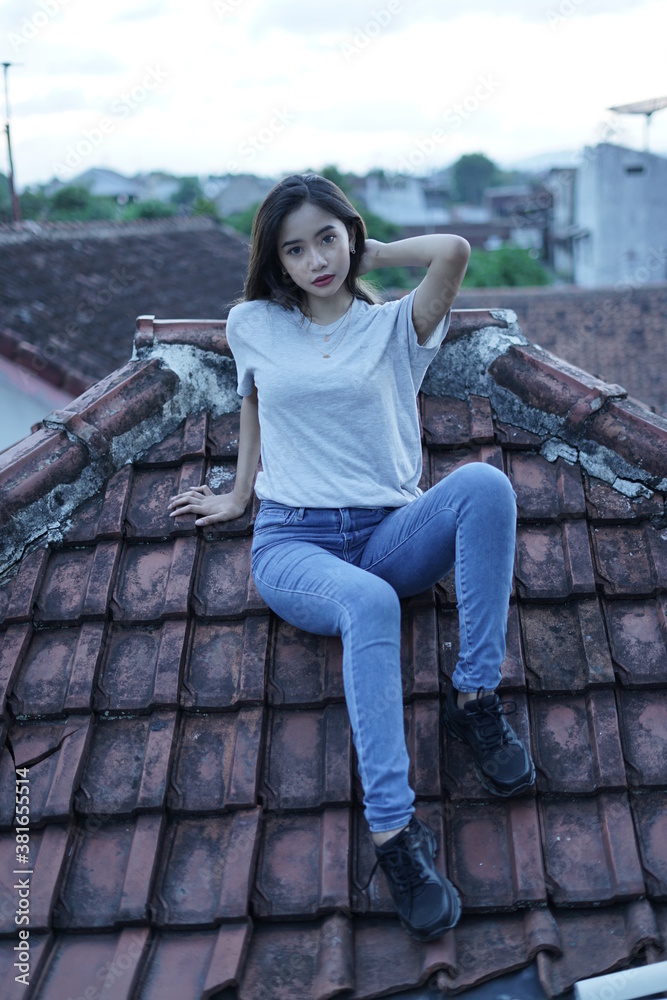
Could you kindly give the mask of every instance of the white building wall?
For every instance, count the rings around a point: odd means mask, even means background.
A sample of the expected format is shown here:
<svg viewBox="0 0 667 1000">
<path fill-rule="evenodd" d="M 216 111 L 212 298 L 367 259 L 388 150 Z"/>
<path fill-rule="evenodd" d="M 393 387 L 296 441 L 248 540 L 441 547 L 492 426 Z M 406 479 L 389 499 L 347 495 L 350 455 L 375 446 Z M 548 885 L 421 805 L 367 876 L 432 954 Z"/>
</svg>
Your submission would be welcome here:
<svg viewBox="0 0 667 1000">
<path fill-rule="evenodd" d="M 576 284 L 588 287 L 629 285 L 634 287 L 667 279 L 667 158 L 610 144 L 604 143 L 594 147 L 585 147 L 582 164 L 578 167 L 575 188 L 575 218 L 580 234 L 574 243 L 574 279 Z"/>
</svg>

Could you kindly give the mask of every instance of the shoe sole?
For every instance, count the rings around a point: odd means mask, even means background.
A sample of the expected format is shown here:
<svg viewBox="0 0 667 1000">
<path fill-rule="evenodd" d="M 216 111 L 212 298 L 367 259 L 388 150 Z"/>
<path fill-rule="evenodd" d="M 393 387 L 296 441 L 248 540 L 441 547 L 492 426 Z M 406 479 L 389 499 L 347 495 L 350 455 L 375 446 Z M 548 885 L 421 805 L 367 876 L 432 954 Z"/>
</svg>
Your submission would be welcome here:
<svg viewBox="0 0 667 1000">
<path fill-rule="evenodd" d="M 447 925 L 427 934 L 422 934 L 417 931 L 406 923 L 403 918 L 399 916 L 400 923 L 410 936 L 421 942 L 427 942 L 435 939 L 439 937 L 448 930 L 452 929 L 458 922 L 461 916 L 462 909 L 460 895 L 455 886 L 448 880 L 450 886 L 455 896 L 456 910 L 452 920 Z M 432 859 L 435 859 L 437 852 L 437 842 L 433 831 L 426 827 L 425 831 L 428 836 L 429 843 Z"/>
<path fill-rule="evenodd" d="M 487 776 L 481 769 L 473 756 L 473 764 L 477 775 L 481 783 L 486 790 L 498 797 L 505 798 L 509 798 L 522 792 L 533 786 L 535 779 L 535 769 L 533 761 L 529 757 L 531 765 L 530 773 L 525 781 L 509 790 L 502 789 L 492 784 Z M 445 728 L 450 735 L 459 742 L 469 747 L 467 740 L 456 731 L 456 723 L 448 719 L 443 712 L 443 721 Z"/>
</svg>

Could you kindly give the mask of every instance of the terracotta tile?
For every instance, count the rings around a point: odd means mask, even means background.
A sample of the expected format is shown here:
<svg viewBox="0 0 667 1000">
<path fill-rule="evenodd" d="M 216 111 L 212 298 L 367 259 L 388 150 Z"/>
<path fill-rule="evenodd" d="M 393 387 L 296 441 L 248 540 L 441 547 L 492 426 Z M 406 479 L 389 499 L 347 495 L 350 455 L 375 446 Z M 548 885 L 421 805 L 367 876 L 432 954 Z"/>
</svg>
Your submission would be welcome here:
<svg viewBox="0 0 667 1000">
<path fill-rule="evenodd" d="M 449 735 L 443 727 L 442 734 L 443 758 L 443 782 L 449 798 L 454 801 L 464 800 L 481 801 L 494 800 L 494 795 L 483 787 L 476 771 L 470 751 L 462 742 Z M 532 741 L 526 696 L 521 692 L 506 693 L 501 687 L 499 693 L 510 723 L 532 754 Z M 526 794 L 533 795 L 532 788 Z"/>
<path fill-rule="evenodd" d="M 404 720 L 406 743 L 410 759 L 409 782 L 415 793 L 420 799 L 427 798 L 441 799 L 440 752 L 441 735 L 440 728 L 440 705 L 437 699 L 419 699 L 406 706 L 404 710 Z"/>
<path fill-rule="evenodd" d="M 354 938 L 356 990 L 354 996 L 359 998 L 387 996 L 389 990 L 396 989 L 411 990 L 419 986 L 437 995 L 436 976 L 455 969 L 458 963 L 457 930 L 447 932 L 442 936 L 428 943 L 417 942 L 404 932 L 397 920 L 365 918 L 356 921 Z"/>
<path fill-rule="evenodd" d="M 448 827 L 448 852 L 451 858 L 450 877 L 461 893 L 465 910 L 485 910 L 538 904 L 546 901 L 546 894 L 537 810 L 534 800 L 525 798 L 500 803 L 458 804 L 452 807 Z"/>
<path fill-rule="evenodd" d="M 132 361 L 95 385 L 75 401 L 77 411 L 73 416 L 78 416 L 97 431 L 106 440 L 120 436 L 151 416 L 161 413 L 164 404 L 176 394 L 179 383 L 178 376 L 157 359 L 142 361 Z"/>
<path fill-rule="evenodd" d="M 9 626 L 5 631 L 0 633 L 0 709 L 4 711 L 7 696 L 13 687 L 32 637 L 32 630 L 28 624 Z"/>
<path fill-rule="evenodd" d="M 14 624 L 30 621 L 35 601 L 41 585 L 48 561 L 48 549 L 39 549 L 23 557 L 18 572 L 6 583 L 0 588 L 0 621 L 4 627 Z"/>
<path fill-rule="evenodd" d="M 667 897 L 667 793 L 664 789 L 659 791 L 644 792 L 633 795 L 631 801 L 648 894 L 651 898 L 664 901 Z"/>
<path fill-rule="evenodd" d="M 197 413 L 191 414 L 171 433 L 160 442 L 150 448 L 141 458 L 142 464 L 170 466 L 179 461 L 205 457 L 206 449 L 208 415 L 204 411 Z"/>
<path fill-rule="evenodd" d="M 77 624 L 86 618 L 102 618 L 106 616 L 108 602 L 115 576 L 119 553 L 119 542 L 103 541 L 91 548 L 62 549 L 51 553 L 45 578 L 36 603 L 35 620 L 57 624 Z"/>
<path fill-rule="evenodd" d="M 150 710 L 156 708 L 176 708 L 178 703 L 178 682 L 186 631 L 186 621 L 174 621 L 155 626 L 134 626 L 112 625 L 107 636 L 104 658 L 94 698 L 95 708 L 99 710 Z"/>
<path fill-rule="evenodd" d="M 506 654 L 501 667 L 502 678 L 501 685 L 502 690 L 526 689 L 526 680 L 518 608 L 516 601 L 511 601 L 508 614 L 508 622 L 506 636 Z M 458 610 L 441 608 L 438 612 L 438 621 L 440 640 L 440 666 L 441 678 L 451 681 L 458 659 L 460 644 Z M 442 688 L 446 688 L 445 682 Z"/>
<path fill-rule="evenodd" d="M 541 800 L 540 806 L 546 875 L 550 898 L 555 905 L 592 905 L 629 900 L 645 893 L 644 880 L 637 850 L 631 814 L 626 793 L 603 792 L 593 798 Z"/>
<path fill-rule="evenodd" d="M 602 480 L 590 476 L 585 472 L 583 473 L 588 515 L 589 519 L 603 521 L 620 523 L 626 521 L 634 521 L 652 517 L 661 517 L 665 510 L 665 499 L 663 494 L 654 491 L 649 498 L 642 495 L 635 498 L 630 498 Z"/>
<path fill-rule="evenodd" d="M 667 784 L 666 764 L 667 760 L 667 691 L 626 691 L 620 690 L 618 694 L 621 736 L 624 754 L 628 767 L 628 781 L 633 788 L 648 788 Z"/>
<path fill-rule="evenodd" d="M 195 579 L 192 602 L 195 613 L 201 617 L 235 617 L 248 610 L 259 610 L 265 607 L 255 589 L 250 570 L 250 552 L 251 538 L 244 537 L 205 542 Z"/>
<path fill-rule="evenodd" d="M 667 451 L 667 429 L 657 424 L 652 413 L 628 400 L 610 402 L 604 410 L 596 414 L 587 427 L 587 436 L 625 458 L 630 463 L 660 478 L 664 478 L 665 468 L 665 455 Z"/>
<path fill-rule="evenodd" d="M 274 709 L 270 712 L 262 787 L 262 796 L 265 808 L 271 810 L 304 809 L 348 802 L 351 798 L 351 757 L 352 743 L 348 714 L 344 705 L 335 704 L 319 709 L 298 711 Z"/>
<path fill-rule="evenodd" d="M 444 971 L 438 974 L 437 987 L 446 993 L 464 991 L 496 976 L 521 969 L 545 949 L 560 953 L 560 937 L 557 924 L 550 912 L 544 908 L 536 908 L 514 914 L 505 914 L 464 917 L 455 929 L 456 960 L 453 972 Z M 480 964 L 480 955 L 485 957 Z"/>
<path fill-rule="evenodd" d="M 237 456 L 240 424 L 240 411 L 224 414 L 210 420 L 208 431 L 208 447 L 212 458 L 231 458 Z"/>
<path fill-rule="evenodd" d="M 253 912 L 257 917 L 292 918 L 315 916 L 338 909 L 349 910 L 348 865 L 348 849 L 350 826 L 350 813 L 348 809 L 326 809 L 319 813 L 290 816 L 266 816 L 252 899 Z"/>
<path fill-rule="evenodd" d="M 437 695 L 439 690 L 437 619 L 435 605 L 422 607 L 404 602 L 402 606 L 401 625 L 401 660 L 402 682 L 404 697 L 409 698 L 424 694 Z"/>
<path fill-rule="evenodd" d="M 349 921 L 343 914 L 336 914 L 317 921 L 295 922 L 289 925 L 262 923 L 254 929 L 238 993 L 239 1000 L 294 1000 L 298 997 L 306 997 L 318 1000 L 347 993 L 355 987 L 356 975 L 352 929 Z M 356 989 L 354 996 L 362 996 Z"/>
<path fill-rule="evenodd" d="M 126 536 L 135 540 L 164 539 L 185 534 L 195 534 L 195 514 L 187 514 L 173 519 L 167 509 L 171 497 L 202 484 L 204 473 L 204 460 L 185 462 L 180 466 L 167 469 L 160 467 L 135 470 L 126 515 Z"/>
<path fill-rule="evenodd" d="M 174 618 L 185 617 L 188 612 L 188 602 L 198 540 L 194 537 L 183 537 L 172 542 L 138 543 L 125 546 L 118 576 L 118 580 L 111 603 L 113 619 L 120 621 L 156 621 L 162 618 Z"/>
<path fill-rule="evenodd" d="M 614 692 L 609 690 L 601 690 L 578 696 L 534 696 L 530 703 L 538 791 L 559 794 L 584 794 L 594 792 L 601 788 L 622 789 L 626 787 L 626 778 Z"/>
<path fill-rule="evenodd" d="M 269 630 L 269 616 L 247 617 L 242 621 L 219 622 L 210 623 L 195 621 L 191 629 L 184 676 L 181 691 L 181 703 L 184 707 L 205 710 L 263 702 L 265 686 L 265 668 Z"/>
<path fill-rule="evenodd" d="M 609 631 L 612 654 L 621 682 L 628 685 L 656 686 L 667 681 L 667 599 L 661 598 L 655 601 L 606 601 L 604 607 Z"/>
<path fill-rule="evenodd" d="M 58 487 L 63 488 L 77 479 L 90 463 L 90 455 L 87 448 L 80 442 L 70 440 L 64 431 L 41 428 L 33 434 L 4 451 L 0 457 L 0 488 L 3 494 L 4 523 L 17 511 L 35 502 Z"/>
<path fill-rule="evenodd" d="M 527 676 L 530 689 L 535 691 L 570 692 L 593 686 L 614 684 L 614 675 L 601 611 L 597 600 L 571 602 L 567 605 L 541 606 L 520 605 L 519 610 Z"/>
<path fill-rule="evenodd" d="M 539 451 L 542 446 L 542 439 L 540 436 L 522 428 L 513 426 L 497 420 L 494 423 L 496 440 L 507 450 L 513 449 Z"/>
<path fill-rule="evenodd" d="M 221 925 L 217 930 L 184 932 L 159 932 L 153 939 L 150 951 L 143 964 L 144 970 L 139 986 L 139 994 L 143 1000 L 181 1000 L 185 997 L 212 998 L 221 990 L 237 985 L 243 968 L 247 948 L 252 933 L 249 921 Z"/>
<path fill-rule="evenodd" d="M 518 518 L 522 521 L 541 521 L 559 520 L 565 517 L 583 517 L 587 513 L 579 465 L 570 465 L 561 458 L 551 463 L 539 456 L 518 452 L 507 452 L 508 474 L 517 495 Z"/>
<path fill-rule="evenodd" d="M 424 396 L 422 404 L 422 417 L 424 440 L 428 446 L 453 447 L 464 445 L 471 441 L 479 444 L 493 442 L 494 435 L 491 410 L 489 400 L 479 396 L 470 397 L 470 401 L 449 397 Z"/>
<path fill-rule="evenodd" d="M 50 928 L 52 911 L 63 875 L 69 839 L 67 826 L 52 824 L 42 829 L 29 828 L 29 853 L 21 853 L 29 858 L 30 865 L 17 864 L 16 830 L 0 834 L 0 934 L 16 935 L 17 927 L 15 916 L 17 908 L 22 909 L 18 894 L 22 888 L 29 890 L 28 905 L 30 934 L 45 932 Z"/>
<path fill-rule="evenodd" d="M 3 1000 L 25 1000 L 26 995 L 26 982 L 33 985 L 37 980 L 43 967 L 49 944 L 49 935 L 34 933 L 31 928 L 16 928 L 13 937 L 0 942 L 0 981 L 3 985 Z M 18 935 L 19 930 L 29 931 L 29 951 L 23 952 L 14 950 L 17 945 L 21 944 L 21 940 Z M 27 976 L 27 980 L 18 980 L 14 977 Z M 25 957 L 29 958 L 27 962 L 20 961 Z M 17 967 L 13 964 L 18 962 Z"/>
<path fill-rule="evenodd" d="M 96 495 L 79 506 L 72 514 L 70 526 L 64 534 L 64 540 L 70 544 L 80 544 L 91 543 L 99 539 L 119 539 L 123 537 L 124 516 L 129 494 L 132 468 L 128 465 L 122 468 L 109 479 L 103 492 Z"/>
<path fill-rule="evenodd" d="M 9 700 L 15 715 L 45 716 L 90 711 L 93 688 L 99 662 L 103 651 L 104 623 L 94 622 L 77 628 L 41 629 L 34 631 Z"/>
<path fill-rule="evenodd" d="M 455 340 L 480 330 L 490 327 L 497 327 L 505 330 L 508 325 L 506 320 L 495 311 L 479 308 L 453 309 L 447 339 Z"/>
<path fill-rule="evenodd" d="M 562 524 L 533 527 L 519 525 L 517 531 L 515 571 L 519 596 L 524 599 L 541 600 L 561 600 L 578 595 L 595 593 L 595 581 L 587 526 L 584 521 L 568 521 Z"/>
<path fill-rule="evenodd" d="M 652 596 L 660 590 L 667 590 L 667 532 L 661 532 L 649 523 L 636 526 L 595 527 L 592 532 L 592 538 L 597 570 L 602 578 L 604 593 L 615 596 Z"/>
<path fill-rule="evenodd" d="M 429 451 L 430 483 L 435 485 L 460 466 L 474 462 L 484 462 L 504 471 L 503 455 L 500 447 L 493 444 L 486 444 L 471 448 L 459 448 L 442 452 L 438 451 Z"/>
<path fill-rule="evenodd" d="M 259 809 L 238 811 L 222 816 L 170 820 L 164 842 L 160 871 L 156 886 L 153 907 L 153 922 L 156 926 L 209 927 L 221 920 L 240 920 L 246 917 L 258 842 Z"/>
<path fill-rule="evenodd" d="M 230 521 L 220 522 L 204 526 L 201 530 L 205 541 L 215 541 L 225 538 L 251 535 L 261 502 L 257 496 L 253 493 L 242 515 Z M 206 477 L 206 484 L 217 494 L 229 493 L 233 488 L 236 477 L 236 461 L 227 461 L 225 462 L 213 462 L 209 465 Z"/>
<path fill-rule="evenodd" d="M 135 995 L 133 988 L 137 980 L 137 972 L 149 933 L 147 928 L 132 927 L 113 933 L 77 934 L 58 934 L 49 953 L 43 970 L 36 985 L 35 997 L 65 1000 L 89 996 L 100 999 L 113 996 L 114 1000 L 130 1000 Z"/>
<path fill-rule="evenodd" d="M 163 817 L 158 815 L 145 815 L 133 820 L 121 821 L 110 820 L 96 828 L 82 823 L 76 830 L 75 841 L 69 857 L 66 877 L 53 918 L 53 926 L 62 929 L 105 929 L 129 922 L 146 922 L 148 913 L 149 892 L 156 864 Z"/>
<path fill-rule="evenodd" d="M 267 691 L 270 704 L 292 704 L 315 705 L 334 700 L 342 700 L 344 696 L 342 673 L 342 644 L 339 638 L 326 638 L 303 632 L 276 618 L 271 643 Z"/>
<path fill-rule="evenodd" d="M 29 813 L 31 826 L 39 826 L 46 820 L 67 822 L 72 805 L 74 791 L 78 783 L 89 741 L 90 716 L 72 716 L 67 719 L 51 722 L 16 722 L 9 733 L 15 761 L 7 753 L 0 757 L 0 825 L 10 827 L 14 812 L 14 767 L 29 767 Z"/>
<path fill-rule="evenodd" d="M 148 716 L 108 719 L 102 716 L 96 721 L 85 770 L 76 797 L 77 811 L 86 815 L 129 815 L 138 811 L 164 809 L 171 748 L 174 736 L 176 717 L 173 712 L 155 712 Z M 116 780 L 119 774 L 123 774 L 123 782 Z"/>
<path fill-rule="evenodd" d="M 257 802 L 257 780 L 262 731 L 262 708 L 242 708 L 232 713 L 187 716 L 183 718 L 178 738 L 178 745 L 169 790 L 169 805 L 171 809 L 190 813 L 220 811 L 226 808 L 253 807 Z"/>
</svg>

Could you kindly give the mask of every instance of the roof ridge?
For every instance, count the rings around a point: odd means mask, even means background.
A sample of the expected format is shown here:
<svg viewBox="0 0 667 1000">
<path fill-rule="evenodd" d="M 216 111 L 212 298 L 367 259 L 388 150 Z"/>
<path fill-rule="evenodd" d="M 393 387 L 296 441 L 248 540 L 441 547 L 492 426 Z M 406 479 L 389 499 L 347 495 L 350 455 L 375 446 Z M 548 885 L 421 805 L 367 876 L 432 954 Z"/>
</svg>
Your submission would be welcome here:
<svg viewBox="0 0 667 1000">
<path fill-rule="evenodd" d="M 5 245 L 36 240 L 67 240 L 75 236 L 83 239 L 90 238 L 96 239 L 122 235 L 152 234 L 156 232 L 183 231 L 215 228 L 221 224 L 207 214 L 199 216 L 174 216 L 158 219 L 60 221 L 43 221 L 27 220 L 20 224 L 8 223 L 0 223 L 0 245 Z"/>
</svg>

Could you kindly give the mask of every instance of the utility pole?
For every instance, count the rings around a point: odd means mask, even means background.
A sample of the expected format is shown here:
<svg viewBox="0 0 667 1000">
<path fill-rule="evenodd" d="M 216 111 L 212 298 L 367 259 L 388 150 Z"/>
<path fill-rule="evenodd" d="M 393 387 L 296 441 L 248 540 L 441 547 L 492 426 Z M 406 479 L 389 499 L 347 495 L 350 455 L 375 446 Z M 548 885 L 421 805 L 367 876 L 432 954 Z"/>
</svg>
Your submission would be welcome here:
<svg viewBox="0 0 667 1000">
<path fill-rule="evenodd" d="M 9 167 L 8 183 L 13 219 L 15 223 L 21 222 L 21 213 L 19 200 L 15 190 L 13 160 L 11 147 L 10 128 L 10 116 L 8 92 L 8 68 L 13 64 L 10 62 L 3 62 L 6 114 L 6 123 L 5 127 L 8 151 Z"/>
</svg>

